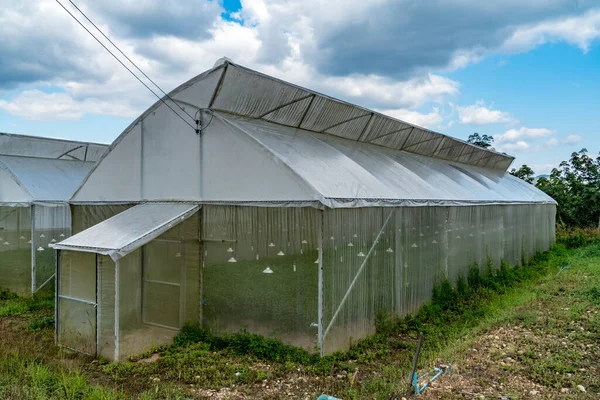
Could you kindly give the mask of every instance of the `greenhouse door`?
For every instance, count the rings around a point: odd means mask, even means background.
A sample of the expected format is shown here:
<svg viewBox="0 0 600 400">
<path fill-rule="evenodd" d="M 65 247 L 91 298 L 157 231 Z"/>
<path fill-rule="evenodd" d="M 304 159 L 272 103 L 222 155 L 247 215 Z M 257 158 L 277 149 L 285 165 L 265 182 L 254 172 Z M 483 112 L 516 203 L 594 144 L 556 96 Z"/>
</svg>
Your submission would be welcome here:
<svg viewBox="0 0 600 400">
<path fill-rule="evenodd" d="M 70 251 L 60 251 L 59 269 L 58 306 L 57 312 L 58 316 L 58 336 L 60 344 L 77 351 L 96 356 L 97 346 L 97 277 L 96 254 Z"/>
<path fill-rule="evenodd" d="M 183 245 L 180 241 L 156 239 L 145 246 L 143 252 L 143 322 L 148 325 L 152 325 L 175 330 L 180 329 L 185 321 L 185 274 L 183 250 Z"/>
</svg>

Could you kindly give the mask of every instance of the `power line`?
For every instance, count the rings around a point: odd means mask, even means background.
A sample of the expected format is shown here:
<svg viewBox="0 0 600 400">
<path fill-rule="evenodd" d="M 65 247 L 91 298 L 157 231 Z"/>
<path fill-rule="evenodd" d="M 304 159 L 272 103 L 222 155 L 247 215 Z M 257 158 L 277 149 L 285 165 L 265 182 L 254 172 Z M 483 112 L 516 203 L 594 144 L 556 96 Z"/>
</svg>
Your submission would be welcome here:
<svg viewBox="0 0 600 400">
<path fill-rule="evenodd" d="M 144 82 L 129 68 L 109 49 L 80 21 L 58 0 L 55 0 L 70 16 L 108 52 L 110 54 L 142 84 L 175 114 L 185 123 L 193 129 L 197 134 L 199 129 L 191 124 L 171 107 L 164 99 L 157 94 Z"/>
<path fill-rule="evenodd" d="M 68 0 L 85 18 L 95 29 L 117 49 L 133 66 L 159 90 L 168 98 L 172 101 L 186 114 L 192 119 L 194 119 L 182 106 L 177 103 L 157 84 L 126 55 L 106 34 L 85 14 L 72 0 Z"/>
</svg>

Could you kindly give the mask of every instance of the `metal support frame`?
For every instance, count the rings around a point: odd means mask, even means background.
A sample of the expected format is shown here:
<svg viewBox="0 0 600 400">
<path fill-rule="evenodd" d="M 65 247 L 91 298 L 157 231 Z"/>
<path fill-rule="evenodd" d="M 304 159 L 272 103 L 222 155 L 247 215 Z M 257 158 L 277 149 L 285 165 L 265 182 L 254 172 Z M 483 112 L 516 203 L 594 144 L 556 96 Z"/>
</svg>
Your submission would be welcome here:
<svg viewBox="0 0 600 400">
<path fill-rule="evenodd" d="M 362 115 L 353 117 L 343 121 L 330 126 L 326 128 L 321 130 L 320 133 L 324 133 L 329 130 L 334 128 L 345 124 L 349 122 L 369 116 L 370 117 L 373 115 L 371 114 L 364 114 Z"/>
<path fill-rule="evenodd" d="M 61 250 L 56 250 L 55 275 L 55 331 L 54 333 L 55 345 L 58 345 L 59 339 L 59 326 L 60 322 L 59 317 L 59 294 L 61 289 L 60 284 L 60 256 Z"/>
<path fill-rule="evenodd" d="M 316 96 L 317 95 L 313 94 L 311 99 L 304 112 L 303 113 L 301 118 L 300 121 L 296 127 L 297 128 L 301 128 L 302 125 L 311 107 Z"/>
<path fill-rule="evenodd" d="M 115 317 L 114 326 L 114 341 L 115 339 L 114 348 L 114 361 L 119 361 L 119 344 L 120 328 L 119 324 L 120 306 L 120 295 L 119 278 L 120 270 L 119 266 L 120 262 L 116 260 L 115 265 L 115 302 L 114 319 Z"/>
<path fill-rule="evenodd" d="M 37 286 L 36 277 L 36 253 L 37 249 L 36 244 L 37 239 L 35 233 L 35 205 L 32 205 L 31 208 L 31 292 L 33 295 L 36 291 L 36 284 Z"/>
<path fill-rule="evenodd" d="M 390 135 L 402 132 L 407 130 L 411 130 L 411 131 L 415 128 L 410 126 L 409 126 L 407 127 L 406 127 L 396 130 L 393 131 L 376 137 L 368 140 L 366 143 L 373 143 L 373 141 L 386 137 Z"/>
<path fill-rule="evenodd" d="M 318 245 L 318 348 L 321 356 L 323 356 L 323 343 L 324 339 L 323 324 L 323 304 L 324 300 L 323 279 L 323 260 L 324 244 L 323 240 L 324 220 L 324 211 L 319 209 L 318 213 L 319 217 L 318 232 L 318 239 L 317 237 Z"/>
<path fill-rule="evenodd" d="M 80 145 L 63 153 L 57 157 L 57 159 L 61 159 L 61 157 L 66 156 L 70 157 L 75 160 L 80 161 L 84 161 L 70 154 L 71 152 L 84 148 L 84 145 Z M 86 148 L 86 153 L 85 153 L 87 156 L 87 145 Z"/>
<path fill-rule="evenodd" d="M 309 98 L 314 95 L 310 94 L 309 95 L 303 96 L 299 98 L 285 103 L 260 115 L 255 118 L 261 119 L 268 115 L 281 109 L 289 106 L 302 101 Z"/>
<path fill-rule="evenodd" d="M 388 224 L 395 212 L 395 209 L 393 209 L 388 216 L 373 243 L 371 247 L 367 253 L 362 263 L 349 286 L 345 294 L 332 317 L 328 325 L 323 334 L 323 339 L 324 339 L 336 320 L 357 281 L 365 267 L 375 247 L 378 243 L 380 238 Z"/>
<path fill-rule="evenodd" d="M 212 109 L 215 102 L 221 89 L 229 64 L 230 63 L 226 61 L 224 64 L 223 70 L 220 77 L 214 92 L 213 93 L 208 106 L 209 109 Z"/>
<path fill-rule="evenodd" d="M 440 137 L 436 137 L 430 138 L 414 143 L 411 144 L 405 147 L 403 147 L 403 150 L 405 150 L 415 146 L 435 140 L 440 140 L 440 138 L 443 142 L 444 137 L 442 136 Z M 436 146 L 437 148 L 437 145 Z"/>
</svg>

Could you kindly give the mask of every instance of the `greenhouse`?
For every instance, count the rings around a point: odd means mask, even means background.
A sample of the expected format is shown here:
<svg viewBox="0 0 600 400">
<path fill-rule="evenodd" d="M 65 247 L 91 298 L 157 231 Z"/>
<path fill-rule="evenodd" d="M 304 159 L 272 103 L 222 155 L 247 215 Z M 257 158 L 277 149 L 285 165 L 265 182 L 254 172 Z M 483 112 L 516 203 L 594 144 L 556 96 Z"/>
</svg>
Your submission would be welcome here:
<svg viewBox="0 0 600 400">
<path fill-rule="evenodd" d="M 193 323 L 217 333 L 235 332 L 243 329 L 324 354 L 348 348 L 352 343 L 373 333 L 378 313 L 404 315 L 414 312 L 431 297 L 433 286 L 445 278 L 454 280 L 474 265 L 499 267 L 502 261 L 515 266 L 554 243 L 555 202 L 533 186 L 506 173 L 513 158 L 305 89 L 224 60 L 217 63 L 214 68 L 183 84 L 144 113 L 121 134 L 71 198 L 73 236 L 53 246 L 58 249 L 57 340 L 62 346 L 113 359 L 122 359 L 168 342 L 185 323 Z"/>
<path fill-rule="evenodd" d="M 0 133 L 0 287 L 22 295 L 32 294 L 42 289 L 50 289 L 54 286 L 55 252 L 47 246 L 62 240 L 70 235 L 71 229 L 70 210 L 67 202 L 108 146 L 37 137 Z"/>
</svg>

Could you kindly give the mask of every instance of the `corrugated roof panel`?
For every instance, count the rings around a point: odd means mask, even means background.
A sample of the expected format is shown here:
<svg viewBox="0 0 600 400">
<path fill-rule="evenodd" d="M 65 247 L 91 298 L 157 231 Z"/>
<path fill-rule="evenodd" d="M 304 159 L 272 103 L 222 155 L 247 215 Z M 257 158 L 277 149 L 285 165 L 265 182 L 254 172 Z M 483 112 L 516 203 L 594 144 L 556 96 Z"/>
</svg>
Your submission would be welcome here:
<svg viewBox="0 0 600 400">
<path fill-rule="evenodd" d="M 111 256 L 115 261 L 134 251 L 191 216 L 198 211 L 199 206 L 191 204 L 173 203 L 165 204 L 155 203 L 141 204 L 131 208 L 67 239 L 52 246 L 57 249 L 64 250 L 87 251 Z"/>
<path fill-rule="evenodd" d="M 302 129 L 318 132 L 322 132 L 332 128 L 346 121 L 349 121 L 358 118 L 367 117 L 371 114 L 368 111 L 351 106 L 351 105 L 335 101 L 318 95 L 313 101 L 309 110 L 301 126 Z"/>
<path fill-rule="evenodd" d="M 410 144 L 422 141 L 420 136 L 439 134 L 419 127 L 352 104 L 329 97 L 229 62 L 220 86 L 215 93 L 214 109 L 247 117 L 265 119 L 284 125 L 302 128 L 313 132 L 326 133 L 355 140 L 376 143 L 382 146 L 399 149 L 407 138 L 405 128 L 413 126 Z M 455 151 L 448 149 L 448 153 L 440 152 L 447 159 L 468 163 L 479 160 L 479 157 L 463 157 L 459 159 L 454 157 Z M 473 146 L 465 142 L 445 136 L 459 147 L 458 153 L 463 154 L 465 149 L 471 150 Z M 431 149 L 427 146 L 418 145 L 407 150 L 419 154 L 431 154 Z M 300 104 L 289 107 L 296 101 L 303 101 L 311 96 L 315 98 L 309 101 L 311 106 L 302 113 Z M 351 121 L 372 115 L 370 126 Z M 509 165 L 513 158 L 509 156 L 499 155 L 508 159 L 508 163 L 498 163 L 494 165 Z M 338 128 L 344 121 L 346 126 Z M 493 154 L 493 151 L 482 150 Z"/>
<path fill-rule="evenodd" d="M 34 136 L 0 133 L 0 155 L 6 155 L 56 159 L 65 159 L 70 160 L 77 159 L 83 161 L 91 161 L 95 162 L 99 160 L 109 146 L 103 144 L 89 143 Z"/>
<path fill-rule="evenodd" d="M 292 103 L 278 109 L 266 115 L 262 118 L 271 122 L 292 126 L 299 126 L 303 118 L 306 114 L 308 108 L 312 101 L 313 95 Z"/>
<path fill-rule="evenodd" d="M 332 128 L 325 131 L 325 133 L 331 134 L 340 137 L 346 138 L 352 140 L 358 140 L 364 131 L 368 124 L 370 119 L 371 115 L 367 115 L 359 118 L 354 119 L 348 122 L 340 124 Z"/>
<path fill-rule="evenodd" d="M 391 134 L 384 135 L 377 138 L 373 139 L 368 143 L 370 143 L 393 149 L 401 149 L 409 138 L 411 137 L 411 133 L 414 129 L 414 127 L 400 131 L 397 131 Z"/>
<path fill-rule="evenodd" d="M 237 114 L 254 118 L 259 118 L 285 105 L 312 94 L 305 90 L 259 74 L 249 74 L 245 70 L 230 66 L 224 70 L 225 75 L 222 79 L 221 87 L 217 87 L 217 94 L 213 106 L 214 109 L 219 110 L 229 111 Z"/>
<path fill-rule="evenodd" d="M 371 122 L 371 126 L 365 134 L 361 141 L 365 142 L 369 142 L 383 136 L 388 135 L 392 133 L 412 128 L 412 125 L 386 117 L 380 114 L 374 114 Z"/>
</svg>

